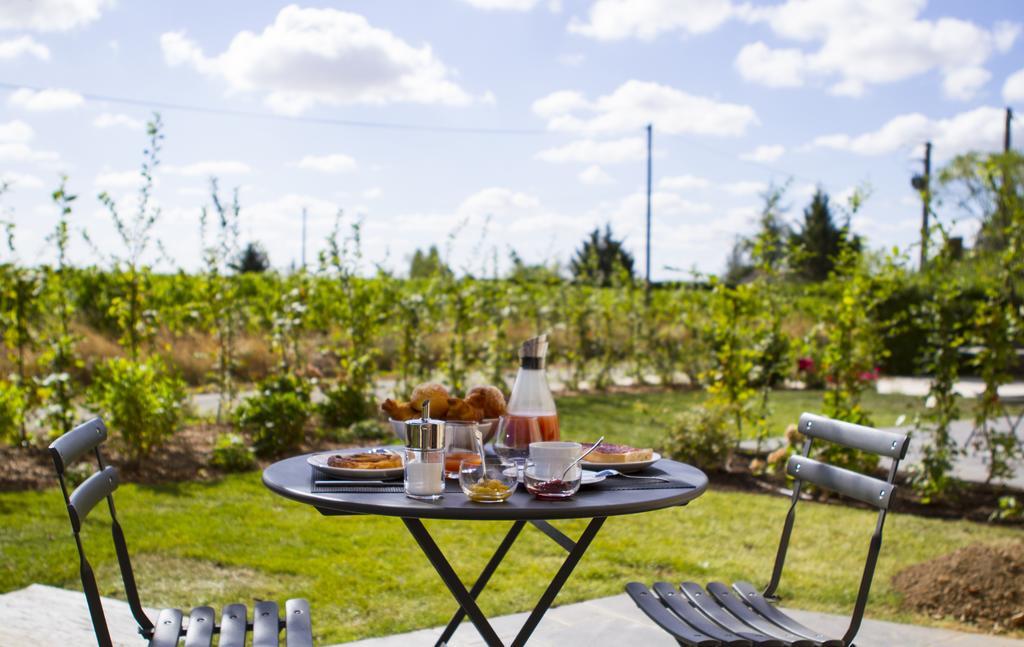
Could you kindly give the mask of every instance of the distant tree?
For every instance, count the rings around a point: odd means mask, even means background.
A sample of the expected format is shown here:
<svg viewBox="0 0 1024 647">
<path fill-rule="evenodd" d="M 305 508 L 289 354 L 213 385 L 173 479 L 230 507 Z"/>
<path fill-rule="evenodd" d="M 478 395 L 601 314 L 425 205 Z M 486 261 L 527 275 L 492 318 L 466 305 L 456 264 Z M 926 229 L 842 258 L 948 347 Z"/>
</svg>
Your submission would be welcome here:
<svg viewBox="0 0 1024 647">
<path fill-rule="evenodd" d="M 791 228 L 785 222 L 783 217 L 788 208 L 781 204 L 787 187 L 771 185 L 762 195 L 763 204 L 757 233 L 752 237 L 738 236 L 726 262 L 726 268 L 724 278 L 727 283 L 736 284 L 744 282 L 754 277 L 757 266 L 779 269 L 785 263 L 787 255 L 786 245 L 792 234 Z"/>
<path fill-rule="evenodd" d="M 819 187 L 812 198 L 811 202 L 804 210 L 804 220 L 800 229 L 790 234 L 789 240 L 792 262 L 795 269 L 805 278 L 812 281 L 822 281 L 826 279 L 834 267 L 840 251 L 847 245 L 851 245 L 856 249 L 860 248 L 860 238 L 850 235 L 848 223 L 843 226 L 837 226 L 833 217 L 828 195 Z"/>
<path fill-rule="evenodd" d="M 258 242 L 250 242 L 240 251 L 234 260 L 229 263 L 229 267 L 237 273 L 262 273 L 266 271 L 270 268 L 270 262 L 268 254 L 264 247 Z"/>
<path fill-rule="evenodd" d="M 559 264 L 555 263 L 549 265 L 544 263 L 526 264 L 513 248 L 509 254 L 511 266 L 508 277 L 511 280 L 524 283 L 544 283 L 549 284 L 562 282 Z"/>
<path fill-rule="evenodd" d="M 452 272 L 444 263 L 436 246 L 431 245 L 428 251 L 416 250 L 410 262 L 409 278 L 428 278 L 440 275 L 443 276 L 451 276 Z"/>
<path fill-rule="evenodd" d="M 1017 206 L 1024 204 L 1024 155 L 1016 151 L 987 154 L 972 152 L 959 155 L 942 168 L 938 174 L 940 197 L 951 200 L 981 222 L 975 243 L 976 249 L 987 252 L 1003 250 L 1006 244 L 1005 230 L 1010 223 L 1010 212 Z"/>
<path fill-rule="evenodd" d="M 603 233 L 598 228 L 591 232 L 570 262 L 570 269 L 576 281 L 603 286 L 611 285 L 614 278 L 621 273 L 632 281 L 634 270 L 634 258 L 623 246 L 623 241 L 614 239 L 609 223 Z"/>
</svg>

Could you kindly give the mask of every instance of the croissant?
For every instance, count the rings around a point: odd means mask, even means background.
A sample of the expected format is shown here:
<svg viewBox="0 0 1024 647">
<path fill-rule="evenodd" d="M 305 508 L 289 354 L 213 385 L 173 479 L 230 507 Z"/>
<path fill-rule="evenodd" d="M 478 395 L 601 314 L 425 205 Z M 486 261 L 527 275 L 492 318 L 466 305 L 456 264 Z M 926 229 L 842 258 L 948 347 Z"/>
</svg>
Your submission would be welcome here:
<svg viewBox="0 0 1024 647">
<path fill-rule="evenodd" d="M 496 418 L 506 414 L 506 404 L 504 396 L 500 390 L 493 386 L 477 386 L 470 390 L 466 399 L 471 405 L 483 411 L 485 418 Z"/>
<path fill-rule="evenodd" d="M 419 417 L 420 414 L 412 408 L 411 404 L 407 402 L 398 402 L 389 398 L 382 403 L 381 408 L 384 412 L 388 414 L 391 419 L 395 420 L 404 421 Z"/>
<path fill-rule="evenodd" d="M 458 398 L 449 398 L 447 401 L 448 406 L 447 419 L 455 421 L 467 421 L 478 422 L 483 419 L 483 410 L 473 406 L 465 400 Z"/>
</svg>

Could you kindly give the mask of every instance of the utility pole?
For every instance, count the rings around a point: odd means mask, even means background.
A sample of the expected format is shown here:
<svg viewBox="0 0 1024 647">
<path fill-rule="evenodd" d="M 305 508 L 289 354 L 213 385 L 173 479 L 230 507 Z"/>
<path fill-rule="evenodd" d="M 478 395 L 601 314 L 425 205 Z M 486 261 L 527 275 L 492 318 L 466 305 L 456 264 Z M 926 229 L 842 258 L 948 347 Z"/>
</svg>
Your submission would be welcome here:
<svg viewBox="0 0 1024 647">
<path fill-rule="evenodd" d="M 1013 112 L 1011 107 L 1007 107 L 1005 113 L 1004 140 L 1004 147 L 1003 149 L 1004 153 L 1008 153 L 1011 149 L 1011 124 L 1013 117 Z"/>
<path fill-rule="evenodd" d="M 652 125 L 648 124 L 646 128 L 647 134 L 647 166 L 646 203 L 646 274 L 645 297 L 645 303 L 650 304 L 651 274 L 651 201 L 652 179 Z"/>
<path fill-rule="evenodd" d="M 306 237 L 307 225 L 307 209 L 303 206 L 302 215 L 302 234 L 301 257 L 301 266 L 304 271 L 306 268 Z"/>
<path fill-rule="evenodd" d="M 932 146 L 931 142 L 925 142 L 925 153 L 923 161 L 924 167 L 924 171 L 923 176 L 915 177 L 912 183 L 914 187 L 920 191 L 922 196 L 922 214 L 921 245 L 919 270 L 923 270 L 927 262 L 927 254 L 929 235 L 929 218 L 931 194 L 930 191 L 930 173 L 931 151 Z"/>
</svg>

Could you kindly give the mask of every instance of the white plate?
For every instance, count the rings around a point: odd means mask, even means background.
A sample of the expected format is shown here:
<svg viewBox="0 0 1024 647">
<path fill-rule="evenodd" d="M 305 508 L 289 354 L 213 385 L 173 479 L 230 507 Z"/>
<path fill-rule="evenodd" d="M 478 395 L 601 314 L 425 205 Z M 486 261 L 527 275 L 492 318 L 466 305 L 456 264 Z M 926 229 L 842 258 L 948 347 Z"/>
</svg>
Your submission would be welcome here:
<svg viewBox="0 0 1024 647">
<path fill-rule="evenodd" d="M 331 475 L 349 478 L 367 478 L 384 479 L 402 476 L 404 472 L 404 467 L 380 469 L 364 469 L 333 467 L 328 465 L 329 457 L 335 455 L 347 455 L 364 453 L 370 450 L 358 448 L 315 453 L 307 457 L 307 463 Z M 388 451 L 401 457 L 401 453 Z"/>
<path fill-rule="evenodd" d="M 595 471 L 583 469 L 581 477 L 581 486 L 588 485 L 592 485 L 603 481 L 606 477 L 602 475 L 599 476 Z M 515 467 L 504 470 L 504 474 L 510 476 Z"/>
<path fill-rule="evenodd" d="M 614 469 L 622 473 L 626 473 L 639 471 L 649 467 L 662 458 L 659 453 L 654 452 L 651 459 L 645 461 L 625 462 L 626 463 L 611 462 L 603 463 L 591 462 L 584 459 L 581 463 L 585 468 L 597 471 L 605 469 Z"/>
</svg>

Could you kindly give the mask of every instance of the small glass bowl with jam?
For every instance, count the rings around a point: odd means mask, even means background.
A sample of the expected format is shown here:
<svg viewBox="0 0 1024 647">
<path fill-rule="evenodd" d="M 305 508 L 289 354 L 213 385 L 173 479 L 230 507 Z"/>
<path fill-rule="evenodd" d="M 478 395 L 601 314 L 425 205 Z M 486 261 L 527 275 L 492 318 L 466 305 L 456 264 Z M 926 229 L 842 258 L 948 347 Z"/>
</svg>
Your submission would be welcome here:
<svg viewBox="0 0 1024 647">
<path fill-rule="evenodd" d="M 579 490 L 582 480 L 582 469 L 576 464 L 563 475 L 564 468 L 555 470 L 543 469 L 529 462 L 524 472 L 524 483 L 527 491 L 542 500 L 560 500 L 570 498 Z"/>
<path fill-rule="evenodd" d="M 500 503 L 511 497 L 517 486 L 517 474 L 513 465 L 496 461 L 489 461 L 485 466 L 481 464 L 479 457 L 461 461 L 459 471 L 459 482 L 462 490 L 471 501 L 482 503 Z"/>
</svg>

